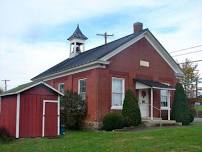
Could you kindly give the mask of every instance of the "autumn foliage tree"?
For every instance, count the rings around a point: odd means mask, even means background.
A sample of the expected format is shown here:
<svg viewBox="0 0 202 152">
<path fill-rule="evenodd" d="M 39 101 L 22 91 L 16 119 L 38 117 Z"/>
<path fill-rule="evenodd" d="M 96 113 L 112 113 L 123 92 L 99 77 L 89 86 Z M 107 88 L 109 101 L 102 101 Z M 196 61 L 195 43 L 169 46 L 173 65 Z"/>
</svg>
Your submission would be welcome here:
<svg viewBox="0 0 202 152">
<path fill-rule="evenodd" d="M 195 64 L 188 59 L 185 59 L 185 61 L 182 65 L 181 63 L 181 68 L 184 73 L 184 77 L 182 78 L 181 82 L 184 88 L 186 94 L 188 98 L 196 96 L 195 95 L 195 91 L 193 90 L 196 90 L 196 84 L 198 80 L 199 76 L 198 70 L 197 69 L 198 65 L 196 64 Z"/>
</svg>

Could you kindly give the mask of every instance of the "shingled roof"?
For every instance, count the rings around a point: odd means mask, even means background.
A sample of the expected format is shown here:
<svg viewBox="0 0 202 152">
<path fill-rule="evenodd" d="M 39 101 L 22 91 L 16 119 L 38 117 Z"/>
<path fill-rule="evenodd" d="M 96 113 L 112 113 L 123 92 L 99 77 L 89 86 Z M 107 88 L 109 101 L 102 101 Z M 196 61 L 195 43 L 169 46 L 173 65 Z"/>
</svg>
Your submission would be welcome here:
<svg viewBox="0 0 202 152">
<path fill-rule="evenodd" d="M 45 71 L 33 78 L 31 79 L 33 80 L 40 79 L 47 76 L 73 68 L 82 65 L 95 61 L 99 60 L 101 58 L 114 50 L 119 47 L 126 43 L 142 34 L 146 31 L 148 31 L 148 29 L 145 29 L 141 31 L 136 33 L 131 34 L 116 40 L 111 42 L 104 45 L 102 45 L 84 52 L 83 52 L 72 58 L 69 58 L 56 65 Z"/>
<path fill-rule="evenodd" d="M 74 32 L 67 40 L 77 39 L 86 40 L 88 39 L 81 31 L 79 27 L 79 24 Z"/>
<path fill-rule="evenodd" d="M 61 95 L 63 95 L 63 94 L 51 86 L 46 83 L 42 81 L 33 81 L 35 82 L 31 82 L 20 85 L 14 88 L 4 92 L 1 94 L 0 93 L 0 97 L 3 96 L 11 95 L 16 94 L 17 94 L 24 91 L 39 85 L 43 85 L 56 92 Z"/>
<path fill-rule="evenodd" d="M 174 87 L 173 86 L 169 86 L 169 85 L 158 82 L 159 81 L 148 80 L 136 78 L 135 80 L 134 78 L 134 81 L 139 82 L 148 86 L 152 88 L 159 88 L 170 89 L 174 89 Z"/>
</svg>

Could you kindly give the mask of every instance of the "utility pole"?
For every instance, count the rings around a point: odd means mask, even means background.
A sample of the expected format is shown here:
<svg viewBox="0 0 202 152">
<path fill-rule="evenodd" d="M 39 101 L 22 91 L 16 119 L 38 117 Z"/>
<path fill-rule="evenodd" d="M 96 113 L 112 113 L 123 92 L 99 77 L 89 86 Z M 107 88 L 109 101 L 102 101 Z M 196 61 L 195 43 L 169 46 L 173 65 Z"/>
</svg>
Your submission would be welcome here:
<svg viewBox="0 0 202 152">
<path fill-rule="evenodd" d="M 107 44 L 107 37 L 111 36 L 115 36 L 112 34 L 107 34 L 107 32 L 103 33 L 105 34 L 95 34 L 98 36 L 103 36 L 105 40 L 105 44 Z"/>
<path fill-rule="evenodd" d="M 4 79 L 6 80 L 1 80 L 4 81 L 5 87 L 5 91 L 7 91 L 7 82 L 11 80 Z"/>
</svg>

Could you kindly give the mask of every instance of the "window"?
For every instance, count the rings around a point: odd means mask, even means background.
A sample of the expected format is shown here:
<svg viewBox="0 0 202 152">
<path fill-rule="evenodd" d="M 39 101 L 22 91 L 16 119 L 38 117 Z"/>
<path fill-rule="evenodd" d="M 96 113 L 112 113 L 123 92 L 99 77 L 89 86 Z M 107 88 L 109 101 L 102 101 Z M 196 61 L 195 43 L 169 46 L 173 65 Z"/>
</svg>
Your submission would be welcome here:
<svg viewBox="0 0 202 152">
<path fill-rule="evenodd" d="M 149 62 L 144 60 L 140 60 L 140 66 L 143 67 L 149 67 Z"/>
<path fill-rule="evenodd" d="M 86 100 L 86 79 L 80 79 L 78 82 L 78 93 L 81 97 L 82 100 Z"/>
<path fill-rule="evenodd" d="M 58 86 L 58 90 L 63 93 L 64 93 L 64 83 L 59 83 Z"/>
<path fill-rule="evenodd" d="M 160 92 L 161 106 L 161 107 L 166 108 L 164 107 L 168 107 L 168 91 L 166 90 L 161 90 Z"/>
<path fill-rule="evenodd" d="M 124 80 L 123 78 L 117 78 L 113 77 L 112 80 L 112 109 L 122 109 L 123 102 L 125 93 Z"/>
</svg>

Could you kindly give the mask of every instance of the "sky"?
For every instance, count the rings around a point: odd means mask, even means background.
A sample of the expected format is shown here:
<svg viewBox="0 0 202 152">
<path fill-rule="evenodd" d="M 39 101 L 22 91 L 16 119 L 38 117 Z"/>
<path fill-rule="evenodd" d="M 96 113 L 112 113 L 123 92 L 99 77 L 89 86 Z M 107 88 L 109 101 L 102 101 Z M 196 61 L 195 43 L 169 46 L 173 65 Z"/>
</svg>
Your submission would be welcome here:
<svg viewBox="0 0 202 152">
<path fill-rule="evenodd" d="M 74 31 L 78 23 L 82 31 L 88 38 L 86 45 L 86 50 L 104 44 L 104 39 L 95 34 L 107 32 L 115 35 L 107 40 L 112 41 L 126 35 L 131 34 L 133 30 L 132 25 L 136 22 L 142 22 L 145 28 L 149 29 L 167 50 L 169 52 L 198 45 L 202 45 L 202 21 L 201 17 L 202 11 L 202 0 L 180 0 L 176 1 L 168 0 L 104 0 L 76 0 L 72 1 L 68 0 L 0 0 L 0 80 L 7 79 L 9 79 L 8 86 L 8 90 L 23 83 L 29 82 L 32 78 L 45 70 L 69 57 L 69 45 L 67 39 Z M 185 50 L 180 52 L 170 53 L 177 62 L 181 63 L 187 58 L 193 61 L 202 59 L 202 47 L 192 48 L 194 49 Z M 198 68 L 202 77 L 202 62 L 198 62 Z M 196 53 L 185 55 L 182 54 L 195 51 L 200 51 Z M 4 82 L 0 81 L 0 87 L 4 88 Z"/>
</svg>

